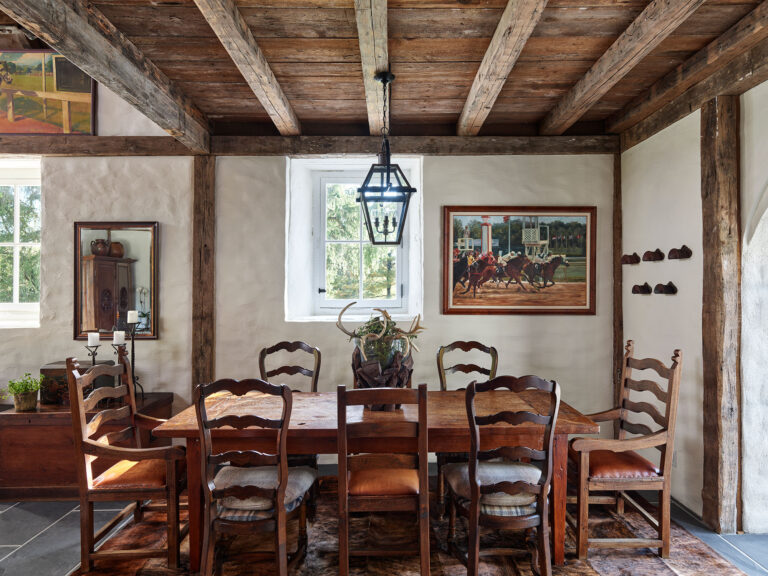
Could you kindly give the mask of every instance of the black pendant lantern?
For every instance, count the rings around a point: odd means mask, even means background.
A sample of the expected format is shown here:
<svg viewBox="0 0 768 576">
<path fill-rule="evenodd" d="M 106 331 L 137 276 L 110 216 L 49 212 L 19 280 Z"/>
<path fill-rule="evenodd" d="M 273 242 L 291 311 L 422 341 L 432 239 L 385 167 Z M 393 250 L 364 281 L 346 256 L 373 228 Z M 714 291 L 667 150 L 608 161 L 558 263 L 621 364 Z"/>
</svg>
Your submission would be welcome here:
<svg viewBox="0 0 768 576">
<path fill-rule="evenodd" d="M 370 242 L 375 245 L 400 245 L 410 197 L 417 190 L 410 185 L 399 165 L 391 163 L 387 121 L 388 86 L 395 78 L 390 72 L 380 72 L 374 78 L 383 83 L 384 97 L 384 118 L 382 130 L 383 140 L 377 163 L 372 165 L 363 183 L 359 188 L 357 201 L 362 203 L 364 218 Z"/>
</svg>

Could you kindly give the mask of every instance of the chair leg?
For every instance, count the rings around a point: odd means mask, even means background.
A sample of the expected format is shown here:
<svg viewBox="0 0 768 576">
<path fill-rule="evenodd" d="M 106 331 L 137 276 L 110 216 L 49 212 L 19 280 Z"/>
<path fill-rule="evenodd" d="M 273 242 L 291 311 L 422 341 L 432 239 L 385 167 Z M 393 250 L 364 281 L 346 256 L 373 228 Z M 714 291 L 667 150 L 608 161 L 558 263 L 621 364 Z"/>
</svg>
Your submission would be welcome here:
<svg viewBox="0 0 768 576">
<path fill-rule="evenodd" d="M 419 513 L 419 531 L 420 553 L 420 566 L 421 576 L 430 576 L 430 522 L 428 506 L 428 494 L 421 498 Z"/>
<path fill-rule="evenodd" d="M 659 517 L 659 526 L 658 531 L 659 537 L 662 541 L 662 546 L 659 550 L 659 555 L 663 558 L 668 558 L 670 551 L 670 489 L 664 488 L 660 493 L 660 500 L 658 509 Z"/>
<path fill-rule="evenodd" d="M 306 502 L 302 501 L 299 514 L 298 541 L 297 552 L 303 554 L 302 550 L 306 551 L 306 549 L 308 542 L 307 529 L 308 507 Z"/>
<path fill-rule="evenodd" d="M 468 536 L 467 559 L 467 572 L 468 576 L 478 576 L 479 572 L 479 547 L 480 541 L 479 518 L 479 503 L 473 502 L 470 509 L 470 514 L 468 520 Z"/>
<path fill-rule="evenodd" d="M 347 576 L 349 572 L 349 552 L 348 529 L 348 519 L 346 509 L 344 509 L 340 515 L 339 513 L 338 526 L 339 558 L 339 576 Z"/>
<path fill-rule="evenodd" d="M 445 504 L 446 498 L 445 481 L 442 469 L 442 459 L 440 453 L 437 456 L 437 489 L 438 511 L 441 518 L 445 516 Z"/>
<path fill-rule="evenodd" d="M 277 568 L 277 574 L 280 576 L 288 576 L 287 547 L 287 523 L 285 517 L 285 512 L 279 513 L 276 520 L 275 543 L 275 548 Z"/>
<path fill-rule="evenodd" d="M 455 538 L 456 514 L 456 510 L 455 503 L 453 497 L 449 495 L 448 502 L 449 515 L 448 536 L 448 540 L 451 541 Z"/>
<path fill-rule="evenodd" d="M 542 523 L 537 529 L 537 543 L 539 551 L 538 556 L 538 566 L 539 576 L 551 576 L 551 555 L 549 531 L 545 523 Z"/>
<path fill-rule="evenodd" d="M 94 533 L 93 510 L 93 503 L 88 501 L 87 498 L 80 498 L 80 505 L 81 544 L 81 572 L 86 573 L 91 571 L 93 567 L 93 562 L 90 556 L 94 549 Z"/>
<path fill-rule="evenodd" d="M 622 492 L 618 492 L 616 498 L 616 513 L 620 516 L 624 514 L 625 506 L 625 501 L 623 497 Z"/>
<path fill-rule="evenodd" d="M 577 499 L 578 509 L 578 515 L 577 546 L 579 559 L 586 559 L 588 551 L 588 522 L 589 500 L 589 494 L 587 482 L 588 469 L 589 465 L 588 458 L 588 453 L 580 453 L 579 479 L 579 483 Z"/>
<path fill-rule="evenodd" d="M 216 504 L 206 504 L 204 512 L 204 520 L 202 544 L 201 554 L 200 571 L 200 576 L 213 576 L 214 572 L 215 548 L 215 544 L 216 536 L 213 530 L 213 525 L 211 517 L 210 506 Z"/>
<path fill-rule="evenodd" d="M 143 517 L 143 500 L 136 500 L 136 507 L 134 511 L 133 517 L 134 519 L 134 523 L 138 523 L 142 521 Z"/>
<path fill-rule="evenodd" d="M 179 495 L 175 477 L 173 477 L 169 486 L 167 498 L 167 548 L 168 564 L 169 568 L 178 568 L 180 559 L 179 517 Z"/>
</svg>

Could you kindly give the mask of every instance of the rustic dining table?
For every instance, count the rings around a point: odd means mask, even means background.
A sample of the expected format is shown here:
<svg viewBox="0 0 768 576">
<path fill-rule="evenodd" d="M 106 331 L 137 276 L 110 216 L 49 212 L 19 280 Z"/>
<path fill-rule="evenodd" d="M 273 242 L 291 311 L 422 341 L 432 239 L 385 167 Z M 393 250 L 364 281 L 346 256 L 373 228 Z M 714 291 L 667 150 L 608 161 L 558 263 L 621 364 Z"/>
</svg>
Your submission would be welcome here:
<svg viewBox="0 0 768 576">
<path fill-rule="evenodd" d="M 337 405 L 335 392 L 294 393 L 286 450 L 292 454 L 337 454 Z M 158 437 L 185 439 L 186 448 L 189 505 L 190 571 L 199 571 L 203 528 L 201 446 L 194 407 L 189 407 L 156 428 L 152 433 Z M 568 436 L 572 434 L 594 434 L 600 431 L 598 425 L 562 401 L 554 435 L 551 498 L 553 561 L 557 564 L 564 564 L 565 516 L 567 474 Z M 430 391 L 428 395 L 428 443 L 430 452 L 456 452 L 469 451 L 470 437 L 463 391 Z M 227 415 L 257 414 L 269 418 L 279 417 L 281 406 L 277 398 L 258 394 L 239 396 L 226 395 L 208 398 L 207 405 L 208 417 L 215 418 Z M 211 431 L 215 451 L 252 449 L 275 452 L 276 430 L 220 428 Z M 477 414 L 496 412 L 503 406 L 507 410 L 528 410 L 545 412 L 549 401 L 548 395 L 535 391 L 528 391 L 518 394 L 508 391 L 498 390 L 479 395 L 476 401 Z M 529 423 L 514 426 L 503 422 L 485 428 L 481 440 L 481 445 L 525 445 L 541 447 L 543 427 Z M 349 408 L 348 421 L 389 422 L 405 419 L 416 420 L 415 407 L 407 406 L 403 410 L 386 412 L 365 410 L 361 407 Z M 349 447 L 359 452 L 416 451 L 415 439 L 367 439 L 365 444 Z"/>
</svg>

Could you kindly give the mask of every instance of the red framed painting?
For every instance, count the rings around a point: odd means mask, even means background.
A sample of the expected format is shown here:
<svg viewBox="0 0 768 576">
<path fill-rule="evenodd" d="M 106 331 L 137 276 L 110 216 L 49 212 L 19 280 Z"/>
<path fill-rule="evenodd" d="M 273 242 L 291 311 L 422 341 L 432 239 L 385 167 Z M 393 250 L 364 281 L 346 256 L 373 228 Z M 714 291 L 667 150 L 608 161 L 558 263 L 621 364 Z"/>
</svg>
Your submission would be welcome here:
<svg viewBox="0 0 768 576">
<path fill-rule="evenodd" d="M 594 315 L 596 299 L 596 206 L 515 207 L 503 206 L 443 206 L 443 314 L 571 314 Z"/>
</svg>

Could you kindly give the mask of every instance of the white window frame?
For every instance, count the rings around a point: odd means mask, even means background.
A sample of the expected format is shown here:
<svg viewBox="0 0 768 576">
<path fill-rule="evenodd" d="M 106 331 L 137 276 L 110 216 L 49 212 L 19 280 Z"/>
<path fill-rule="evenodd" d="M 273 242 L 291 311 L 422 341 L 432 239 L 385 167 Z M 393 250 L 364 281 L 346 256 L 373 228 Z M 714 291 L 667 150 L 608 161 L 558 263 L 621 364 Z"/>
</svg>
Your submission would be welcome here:
<svg viewBox="0 0 768 576">
<path fill-rule="evenodd" d="M 314 310 L 316 314 L 338 313 L 340 309 L 352 302 L 359 302 L 354 309 L 358 312 L 363 311 L 370 312 L 375 308 L 385 308 L 391 313 L 406 313 L 408 308 L 408 296 L 405 290 L 405 286 L 408 280 L 408 247 L 407 220 L 405 225 L 401 244 L 397 248 L 397 261 L 395 285 L 397 293 L 395 299 L 340 299 L 328 300 L 322 290 L 326 290 L 326 274 L 325 265 L 327 244 L 332 243 L 345 243 L 362 246 L 369 243 L 363 215 L 360 211 L 360 236 L 358 240 L 340 241 L 326 239 L 326 198 L 327 184 L 359 184 L 363 182 L 367 172 L 353 170 L 319 171 L 313 171 L 313 195 L 314 229 L 318 231 L 313 249 L 313 255 L 315 275 Z M 363 293 L 363 251 L 360 250 L 358 292 Z M 411 176 L 406 172 L 406 178 Z"/>
<path fill-rule="evenodd" d="M 27 247 L 36 247 L 41 250 L 41 242 L 20 242 L 20 196 L 18 188 L 24 186 L 42 186 L 40 177 L 14 175 L 15 170 L 11 169 L 7 170 L 8 174 L 5 174 L 4 166 L 0 165 L 0 186 L 11 186 L 14 190 L 14 236 L 12 242 L 0 242 L 0 247 L 9 247 L 13 249 L 13 303 L 0 303 L 0 328 L 16 328 L 39 327 L 40 307 L 39 301 L 34 303 L 25 303 L 19 302 L 20 292 L 20 257 L 21 249 Z M 41 224 L 42 222 L 42 205 L 41 207 Z"/>
</svg>

